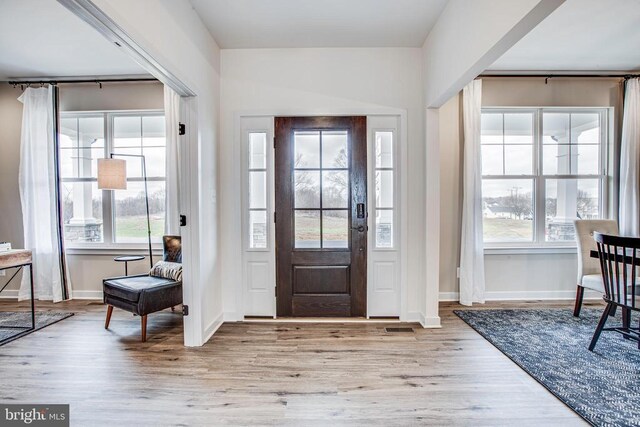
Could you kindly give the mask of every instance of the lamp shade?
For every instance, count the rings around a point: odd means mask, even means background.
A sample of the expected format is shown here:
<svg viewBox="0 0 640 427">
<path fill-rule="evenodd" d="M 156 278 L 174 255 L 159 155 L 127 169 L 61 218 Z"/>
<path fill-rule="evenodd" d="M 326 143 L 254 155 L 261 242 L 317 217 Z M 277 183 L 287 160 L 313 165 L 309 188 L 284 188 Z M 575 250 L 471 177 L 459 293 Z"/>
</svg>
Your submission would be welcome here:
<svg viewBox="0 0 640 427">
<path fill-rule="evenodd" d="M 122 159 L 104 158 L 106 159 L 98 159 L 98 188 L 105 190 L 113 190 L 126 189 L 127 187 L 126 172 L 126 161 Z"/>
</svg>

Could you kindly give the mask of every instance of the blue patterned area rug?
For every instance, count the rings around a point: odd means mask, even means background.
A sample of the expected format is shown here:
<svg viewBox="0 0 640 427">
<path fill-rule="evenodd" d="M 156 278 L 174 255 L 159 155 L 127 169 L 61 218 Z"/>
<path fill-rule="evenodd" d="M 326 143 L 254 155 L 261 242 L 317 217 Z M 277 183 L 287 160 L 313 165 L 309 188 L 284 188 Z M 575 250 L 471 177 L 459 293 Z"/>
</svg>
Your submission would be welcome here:
<svg viewBox="0 0 640 427">
<path fill-rule="evenodd" d="M 45 312 L 36 312 L 35 317 L 36 322 L 34 330 L 26 330 L 32 325 L 31 312 L 0 312 L 0 340 L 4 340 L 0 345 L 3 345 L 41 329 L 65 319 L 74 315 L 74 313 L 52 312 Z"/>
<path fill-rule="evenodd" d="M 619 333 L 603 331 L 594 352 L 588 352 L 588 346 L 602 311 L 598 309 L 583 309 L 580 318 L 573 317 L 570 309 L 466 310 L 453 312 L 590 424 L 597 426 L 640 426 L 640 352 L 635 341 L 625 340 Z M 607 326 L 621 325 L 619 310 L 618 315 L 608 320 Z M 637 325 L 637 316 L 631 320 Z"/>
</svg>

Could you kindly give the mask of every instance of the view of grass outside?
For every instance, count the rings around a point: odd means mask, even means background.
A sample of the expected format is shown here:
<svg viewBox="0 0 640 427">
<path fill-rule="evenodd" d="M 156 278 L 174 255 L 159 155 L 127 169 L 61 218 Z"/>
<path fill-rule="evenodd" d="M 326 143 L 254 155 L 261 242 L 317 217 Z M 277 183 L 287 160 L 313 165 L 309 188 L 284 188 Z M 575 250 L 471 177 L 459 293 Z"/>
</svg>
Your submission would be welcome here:
<svg viewBox="0 0 640 427">
<path fill-rule="evenodd" d="M 531 241 L 533 232 L 533 220 L 519 219 L 495 218 L 489 218 L 485 217 L 483 223 L 483 232 L 485 241 Z"/>
<path fill-rule="evenodd" d="M 319 211 L 296 211 L 295 226 L 295 238 L 297 247 L 320 247 L 320 226 Z M 347 211 L 334 212 L 341 216 L 329 216 L 325 210 L 325 215 L 323 221 L 323 238 L 325 243 L 330 242 L 331 247 L 348 247 L 348 221 L 346 215 Z"/>
<path fill-rule="evenodd" d="M 117 217 L 115 223 L 117 232 L 118 240 L 124 242 L 143 242 L 147 240 L 147 220 L 146 215 L 137 215 L 135 216 L 125 216 Z M 160 241 L 162 236 L 164 233 L 164 216 L 151 216 L 150 218 L 151 232 L 153 241 Z"/>
</svg>

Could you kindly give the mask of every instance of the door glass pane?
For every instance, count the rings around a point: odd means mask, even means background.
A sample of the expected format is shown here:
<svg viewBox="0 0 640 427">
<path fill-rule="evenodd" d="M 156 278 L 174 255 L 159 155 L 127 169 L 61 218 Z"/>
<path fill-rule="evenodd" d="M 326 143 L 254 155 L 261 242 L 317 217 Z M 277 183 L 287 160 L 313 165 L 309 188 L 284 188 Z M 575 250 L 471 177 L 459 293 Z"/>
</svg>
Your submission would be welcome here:
<svg viewBox="0 0 640 427">
<path fill-rule="evenodd" d="M 348 135 L 346 131 L 324 131 L 322 134 L 322 168 L 348 168 Z"/>
<path fill-rule="evenodd" d="M 116 242 L 131 243 L 141 243 L 147 241 L 147 221 L 145 201 L 144 182 L 127 182 L 127 189 L 112 192 L 115 202 L 115 232 Z M 164 231 L 165 207 L 165 182 L 149 182 L 148 187 L 151 233 L 153 242 L 160 242 Z"/>
<path fill-rule="evenodd" d="M 320 248 L 321 231 L 320 228 L 320 210 L 294 210 L 294 223 L 295 235 L 294 239 L 295 241 L 294 248 Z"/>
<path fill-rule="evenodd" d="M 393 132 L 376 132 L 375 137 L 375 146 L 376 164 L 376 168 L 393 168 Z"/>
<path fill-rule="evenodd" d="M 348 171 L 322 171 L 322 200 L 323 208 L 348 208 L 348 198 L 349 194 L 348 187 Z"/>
<path fill-rule="evenodd" d="M 266 133 L 249 133 L 249 169 L 266 169 Z"/>
<path fill-rule="evenodd" d="M 533 240 L 533 181 L 529 179 L 484 179 L 482 183 L 483 214 L 484 242 L 520 242 Z"/>
<path fill-rule="evenodd" d="M 482 175 L 504 175 L 503 164 L 503 145 L 481 145 L 482 167 Z"/>
<path fill-rule="evenodd" d="M 376 243 L 376 247 L 381 248 L 393 248 L 393 210 L 377 210 L 376 213 L 375 233 Z"/>
<path fill-rule="evenodd" d="M 504 145 L 505 166 L 505 175 L 529 175 L 532 173 L 533 163 L 533 145 Z"/>
<path fill-rule="evenodd" d="M 387 171 L 383 170 L 381 171 L 376 171 L 376 208 L 393 208 L 393 171 Z"/>
<path fill-rule="evenodd" d="M 66 242 L 103 242 L 102 190 L 97 189 L 97 182 L 65 182 L 60 185 L 61 196 L 63 207 L 63 221 L 64 237 Z"/>
<path fill-rule="evenodd" d="M 249 245 L 250 248 L 267 248 L 267 215 L 266 211 L 249 211 L 249 236 L 250 240 Z"/>
<path fill-rule="evenodd" d="M 259 208 L 266 208 L 266 171 L 249 171 L 249 207 L 254 209 Z"/>
<path fill-rule="evenodd" d="M 575 237 L 573 221 L 577 219 L 599 219 L 599 179 L 547 179 L 545 187 L 546 191 L 545 210 L 546 215 L 545 235 L 546 241 L 574 241 Z"/>
<path fill-rule="evenodd" d="M 322 214 L 323 216 L 322 232 L 323 246 L 325 248 L 348 248 L 348 239 L 349 235 L 348 228 L 348 210 L 323 210 Z"/>
<path fill-rule="evenodd" d="M 295 196 L 294 205 L 297 208 L 320 208 L 320 171 L 294 171 L 294 178 Z"/>
<path fill-rule="evenodd" d="M 320 168 L 320 133 L 316 131 L 309 132 L 307 131 L 296 131 L 294 134 L 294 168 Z"/>
</svg>

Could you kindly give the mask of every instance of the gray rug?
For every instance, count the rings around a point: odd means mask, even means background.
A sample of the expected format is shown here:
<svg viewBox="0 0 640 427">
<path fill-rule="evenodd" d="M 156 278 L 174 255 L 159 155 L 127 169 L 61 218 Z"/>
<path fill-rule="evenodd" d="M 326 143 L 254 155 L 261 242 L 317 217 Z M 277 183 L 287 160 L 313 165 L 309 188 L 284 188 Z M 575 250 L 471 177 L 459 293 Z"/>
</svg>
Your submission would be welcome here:
<svg viewBox="0 0 640 427">
<path fill-rule="evenodd" d="M 31 312 L 0 312 L 0 340 L 8 339 L 0 345 L 3 345 L 50 325 L 74 315 L 73 313 L 51 312 L 36 312 L 36 325 L 35 330 L 31 331 L 25 330 L 31 326 Z M 16 328 L 18 327 L 27 327 L 25 328 Z"/>
<path fill-rule="evenodd" d="M 640 352 L 635 341 L 624 340 L 620 334 L 612 332 L 603 332 L 594 351 L 588 352 L 588 346 L 602 311 L 598 309 L 583 309 L 580 319 L 573 317 L 571 309 L 522 309 L 518 310 L 474 310 L 454 311 L 457 315 L 590 424 L 598 426 L 640 426 Z M 620 325 L 620 314 L 606 322 L 607 326 Z M 637 316 L 631 320 L 637 324 Z"/>
</svg>

